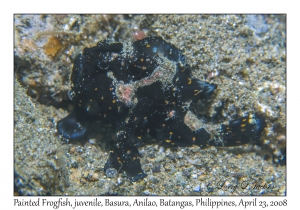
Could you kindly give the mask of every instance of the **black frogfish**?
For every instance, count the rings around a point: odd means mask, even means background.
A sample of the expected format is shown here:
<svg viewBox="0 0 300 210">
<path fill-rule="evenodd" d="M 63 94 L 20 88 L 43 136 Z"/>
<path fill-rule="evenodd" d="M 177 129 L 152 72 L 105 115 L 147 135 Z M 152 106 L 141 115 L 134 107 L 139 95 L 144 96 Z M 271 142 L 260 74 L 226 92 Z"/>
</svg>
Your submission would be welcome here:
<svg viewBox="0 0 300 210">
<path fill-rule="evenodd" d="M 127 175 L 132 181 L 136 181 L 146 176 L 141 167 L 138 148 L 141 144 L 144 136 L 148 135 L 160 142 L 172 145 L 180 145 L 189 146 L 194 144 L 203 147 L 209 145 L 234 146 L 248 143 L 258 139 L 265 125 L 263 118 L 257 114 L 251 114 L 231 122 L 227 125 L 221 125 L 220 134 L 222 141 L 214 141 L 206 130 L 198 125 L 196 115 L 189 111 L 190 105 L 200 99 L 207 99 L 216 91 L 217 85 L 208 83 L 192 77 L 191 70 L 182 51 L 159 37 L 148 37 L 129 44 L 124 44 L 107 40 L 101 41 L 94 47 L 86 48 L 75 58 L 71 79 L 71 89 L 68 94 L 74 102 L 75 109 L 66 117 L 57 123 L 57 129 L 59 134 L 68 139 L 80 138 L 85 135 L 90 124 L 100 119 L 114 126 L 117 133 L 117 139 L 103 170 L 114 168 L 118 171 L 125 171 Z"/>
</svg>

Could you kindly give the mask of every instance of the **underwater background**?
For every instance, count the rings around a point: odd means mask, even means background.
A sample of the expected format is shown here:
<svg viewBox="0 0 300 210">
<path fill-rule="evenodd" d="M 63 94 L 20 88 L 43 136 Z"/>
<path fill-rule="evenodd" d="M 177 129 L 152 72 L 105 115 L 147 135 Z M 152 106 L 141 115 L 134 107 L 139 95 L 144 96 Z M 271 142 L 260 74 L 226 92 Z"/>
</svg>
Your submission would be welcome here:
<svg viewBox="0 0 300 210">
<path fill-rule="evenodd" d="M 286 169 L 285 165 L 286 125 L 286 15 L 95 15 L 23 15 L 19 14 L 14 16 L 14 73 L 15 77 L 14 120 L 14 147 L 15 195 L 286 195 Z M 224 148 L 212 146 L 201 150 L 198 146 L 186 147 L 169 147 L 154 142 L 146 144 L 139 148 L 143 170 L 149 175 L 138 182 L 132 182 L 121 173 L 107 177 L 103 169 L 109 154 L 107 147 L 108 140 L 116 138 L 114 130 L 108 125 L 98 122 L 85 138 L 77 141 L 68 141 L 60 137 L 56 130 L 56 123 L 68 114 L 72 109 L 67 93 L 70 88 L 70 76 L 74 59 L 86 47 L 95 46 L 99 41 L 109 38 L 119 42 L 133 42 L 141 36 L 159 36 L 183 51 L 192 70 L 193 77 L 218 85 L 215 96 L 208 105 L 200 102 L 194 106 L 193 110 L 202 121 L 203 127 L 213 135 L 217 135 L 219 125 L 257 111 L 264 116 L 267 124 L 258 145 L 249 144 L 241 146 Z M 271 186 L 253 189 L 254 184 Z M 245 189 L 239 186 L 243 183 L 250 183 Z"/>
</svg>

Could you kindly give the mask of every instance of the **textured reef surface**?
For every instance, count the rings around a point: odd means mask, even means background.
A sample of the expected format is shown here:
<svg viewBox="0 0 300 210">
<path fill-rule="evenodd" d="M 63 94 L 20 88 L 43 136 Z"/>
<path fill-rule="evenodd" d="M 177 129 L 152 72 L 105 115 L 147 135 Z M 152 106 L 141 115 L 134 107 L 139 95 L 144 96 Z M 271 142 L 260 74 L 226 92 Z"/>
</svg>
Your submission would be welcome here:
<svg viewBox="0 0 300 210">
<path fill-rule="evenodd" d="M 136 181 L 146 176 L 141 167 L 138 147 L 143 144 L 143 139 L 148 136 L 164 144 L 186 146 L 196 145 L 202 148 L 209 145 L 220 146 L 234 146 L 257 142 L 266 125 L 262 116 L 250 113 L 236 120 L 230 121 L 228 125 L 222 124 L 218 130 L 218 136 L 212 136 L 205 128 L 201 126 L 201 122 L 190 109 L 191 105 L 200 100 L 206 100 L 213 95 L 218 85 L 208 83 L 192 77 L 190 65 L 186 61 L 183 52 L 160 37 L 149 37 L 136 41 L 132 45 L 115 42 L 108 39 L 100 42 L 94 47 L 86 48 L 75 58 L 71 80 L 71 89 L 68 96 L 75 103 L 73 112 L 57 123 L 57 129 L 59 134 L 68 139 L 75 139 L 83 137 L 87 132 L 89 125 L 101 119 L 105 121 L 115 128 L 117 132 L 117 137 L 104 168 L 107 174 L 110 170 L 124 171 L 132 181 Z"/>
<path fill-rule="evenodd" d="M 286 195 L 286 51 L 286 15 L 206 15 L 193 15 L 161 14 L 147 15 L 97 14 L 93 15 L 59 14 L 14 14 L 14 191 L 15 195 L 154 195 L 170 196 L 183 195 L 209 196 L 232 195 Z M 267 189 L 252 189 L 255 183 L 274 186 Z M 250 187 L 245 189 L 238 186 L 246 181 Z M 220 183 L 225 183 L 222 189 L 218 187 Z M 181 73 L 184 68 L 187 74 Z M 143 46 L 145 41 L 150 44 Z"/>
</svg>

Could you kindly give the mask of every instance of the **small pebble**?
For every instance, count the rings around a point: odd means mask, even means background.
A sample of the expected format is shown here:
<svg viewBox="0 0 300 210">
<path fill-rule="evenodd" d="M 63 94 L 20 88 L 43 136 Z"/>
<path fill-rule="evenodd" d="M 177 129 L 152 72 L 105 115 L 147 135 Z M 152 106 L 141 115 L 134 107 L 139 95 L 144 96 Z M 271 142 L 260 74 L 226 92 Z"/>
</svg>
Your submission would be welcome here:
<svg viewBox="0 0 300 210">
<path fill-rule="evenodd" d="M 97 181 L 99 178 L 99 174 L 97 173 L 93 173 L 92 177 L 91 178 L 92 181 Z"/>
<path fill-rule="evenodd" d="M 81 153 L 83 152 L 82 148 L 79 146 L 77 147 L 76 148 L 76 152 Z"/>
<path fill-rule="evenodd" d="M 152 169 L 153 174 L 154 173 L 157 173 L 161 171 L 161 167 L 158 163 L 158 165 L 154 165 Z"/>
<path fill-rule="evenodd" d="M 274 176 L 267 176 L 266 178 L 265 176 L 265 181 L 269 183 L 269 182 L 273 182 L 274 180 Z"/>
<path fill-rule="evenodd" d="M 214 189 L 210 187 L 211 188 L 207 188 L 207 192 L 209 192 L 209 193 L 214 191 Z"/>
<path fill-rule="evenodd" d="M 165 150 L 165 148 L 164 147 L 160 147 L 159 149 L 159 153 L 163 153 Z"/>
<path fill-rule="evenodd" d="M 123 184 L 122 178 L 118 178 L 117 180 L 118 184 L 119 185 Z"/>
<path fill-rule="evenodd" d="M 89 171 L 84 171 L 83 173 L 83 177 L 86 178 L 88 177 L 89 173 Z"/>
<path fill-rule="evenodd" d="M 140 40 L 144 38 L 145 38 L 145 33 L 142 31 L 137 29 L 133 32 L 133 36 L 135 40 Z"/>
<path fill-rule="evenodd" d="M 165 159 L 165 155 L 163 154 L 160 155 L 155 158 L 155 162 L 160 162 L 164 160 Z"/>
<path fill-rule="evenodd" d="M 179 151 L 178 153 L 177 151 L 177 156 L 179 159 L 183 158 L 183 155 L 181 151 Z"/>
<path fill-rule="evenodd" d="M 149 190 L 146 190 L 142 193 L 145 195 L 150 195 L 150 194 Z"/>
<path fill-rule="evenodd" d="M 106 176 L 110 178 L 116 177 L 118 173 L 118 171 L 114 168 L 108 168 L 105 173 L 106 173 Z"/>
<path fill-rule="evenodd" d="M 265 189 L 263 189 L 258 193 L 261 195 L 265 194 L 266 190 L 265 192 Z"/>
<path fill-rule="evenodd" d="M 201 190 L 200 186 L 198 185 L 192 190 L 195 192 L 200 192 Z"/>
<path fill-rule="evenodd" d="M 226 193 L 222 190 L 219 190 L 219 195 L 224 195 Z"/>
<path fill-rule="evenodd" d="M 89 139 L 89 143 L 91 144 L 95 144 L 96 143 L 96 139 Z"/>
<path fill-rule="evenodd" d="M 74 168 L 78 168 L 79 166 L 78 162 L 75 161 L 71 163 L 71 167 Z"/>
</svg>

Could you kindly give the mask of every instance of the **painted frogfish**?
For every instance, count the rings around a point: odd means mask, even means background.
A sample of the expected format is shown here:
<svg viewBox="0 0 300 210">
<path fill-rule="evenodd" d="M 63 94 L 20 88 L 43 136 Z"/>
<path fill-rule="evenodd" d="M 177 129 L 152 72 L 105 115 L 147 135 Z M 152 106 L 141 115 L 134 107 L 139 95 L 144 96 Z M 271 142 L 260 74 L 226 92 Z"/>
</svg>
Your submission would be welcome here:
<svg viewBox="0 0 300 210">
<path fill-rule="evenodd" d="M 74 109 L 67 117 L 57 122 L 57 129 L 59 134 L 68 139 L 75 139 L 83 137 L 86 133 L 90 125 L 98 120 L 102 120 L 114 126 L 116 130 L 117 141 L 115 141 L 114 146 L 104 167 L 104 171 L 112 168 L 125 173 L 132 181 L 136 181 L 146 176 L 141 167 L 138 148 L 142 143 L 144 136 L 148 135 L 160 142 L 172 145 L 182 145 L 187 146 L 196 145 L 203 147 L 210 145 L 221 146 L 235 146 L 257 141 L 266 124 L 262 116 L 255 114 L 251 114 L 230 122 L 226 125 L 222 124 L 220 130 L 221 141 L 213 140 L 207 130 L 197 124 L 197 116 L 189 110 L 190 105 L 199 100 L 204 100 L 212 96 L 218 85 L 208 83 L 192 77 L 190 65 L 186 62 L 186 58 L 182 51 L 159 37 L 147 37 L 129 44 L 124 44 L 108 40 L 100 41 L 96 46 L 84 49 L 82 53 L 77 56 L 74 62 L 71 78 L 71 89 L 68 94 L 74 103 Z"/>
</svg>

